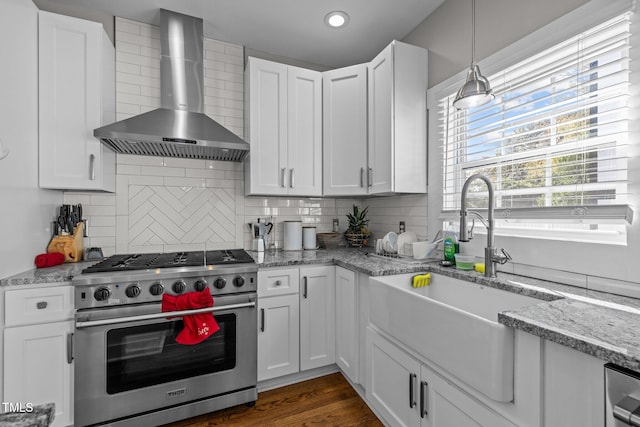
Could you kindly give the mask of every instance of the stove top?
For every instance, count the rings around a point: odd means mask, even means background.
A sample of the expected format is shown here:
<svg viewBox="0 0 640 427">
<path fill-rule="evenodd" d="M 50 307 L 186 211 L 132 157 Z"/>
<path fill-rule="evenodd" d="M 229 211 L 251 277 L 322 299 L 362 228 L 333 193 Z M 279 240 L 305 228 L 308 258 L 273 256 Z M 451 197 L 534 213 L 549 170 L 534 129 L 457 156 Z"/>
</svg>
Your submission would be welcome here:
<svg viewBox="0 0 640 427">
<path fill-rule="evenodd" d="M 234 249 L 230 250 L 195 251 L 181 252 L 136 254 L 114 255 L 94 265 L 83 270 L 82 274 L 89 273 L 112 272 L 142 270 L 164 268 L 208 266 L 212 265 L 216 266 L 223 265 L 241 264 L 254 262 L 253 258 L 245 251 L 241 249 Z"/>
</svg>

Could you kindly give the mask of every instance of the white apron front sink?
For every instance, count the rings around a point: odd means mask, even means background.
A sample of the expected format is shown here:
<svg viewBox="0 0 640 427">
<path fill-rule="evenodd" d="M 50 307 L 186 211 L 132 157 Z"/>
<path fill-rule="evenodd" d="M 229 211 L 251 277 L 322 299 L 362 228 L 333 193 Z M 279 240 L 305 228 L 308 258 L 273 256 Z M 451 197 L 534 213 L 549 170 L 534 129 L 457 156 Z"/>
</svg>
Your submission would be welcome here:
<svg viewBox="0 0 640 427">
<path fill-rule="evenodd" d="M 377 327 L 460 380 L 494 400 L 504 402 L 513 401 L 514 330 L 498 323 L 497 316 L 499 312 L 541 303 L 537 299 L 449 277 L 431 273 L 431 285 L 424 287 L 412 288 L 413 273 L 399 275 L 370 278 L 370 322 Z"/>
</svg>

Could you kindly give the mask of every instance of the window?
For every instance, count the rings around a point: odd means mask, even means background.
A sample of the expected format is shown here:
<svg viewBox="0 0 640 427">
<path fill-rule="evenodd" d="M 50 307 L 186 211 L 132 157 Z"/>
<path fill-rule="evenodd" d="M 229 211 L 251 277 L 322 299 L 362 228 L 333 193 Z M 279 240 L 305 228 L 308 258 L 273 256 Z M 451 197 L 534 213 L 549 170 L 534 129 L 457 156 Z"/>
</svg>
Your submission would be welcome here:
<svg viewBox="0 0 640 427">
<path fill-rule="evenodd" d="M 520 235 L 558 235 L 559 230 L 582 235 L 585 240 L 619 241 L 625 230 L 624 221 L 630 222 L 631 212 L 627 205 L 627 174 L 630 76 L 629 65 L 630 13 L 607 22 L 490 76 L 496 99 L 490 104 L 459 112 L 452 104 L 455 91 L 439 100 L 439 130 L 443 156 L 443 209 L 445 213 L 460 210 L 461 187 L 469 176 L 480 172 L 490 178 L 494 186 L 499 231 Z M 488 192 L 484 183 L 478 180 L 471 184 L 467 199 L 469 208 L 487 208 Z"/>
</svg>

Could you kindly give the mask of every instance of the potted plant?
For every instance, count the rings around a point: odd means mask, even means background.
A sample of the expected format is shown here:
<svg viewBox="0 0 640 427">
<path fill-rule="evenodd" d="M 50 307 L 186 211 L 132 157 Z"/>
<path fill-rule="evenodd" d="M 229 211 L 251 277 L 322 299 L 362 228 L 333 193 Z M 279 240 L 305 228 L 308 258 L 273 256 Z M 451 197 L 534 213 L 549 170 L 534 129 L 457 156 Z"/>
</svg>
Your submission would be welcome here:
<svg viewBox="0 0 640 427">
<path fill-rule="evenodd" d="M 367 245 L 367 240 L 372 233 L 366 228 L 369 221 L 367 218 L 368 208 L 360 209 L 355 205 L 353 205 L 353 212 L 347 213 L 348 227 L 344 234 L 346 239 L 350 246 L 357 247 L 361 247 Z"/>
</svg>

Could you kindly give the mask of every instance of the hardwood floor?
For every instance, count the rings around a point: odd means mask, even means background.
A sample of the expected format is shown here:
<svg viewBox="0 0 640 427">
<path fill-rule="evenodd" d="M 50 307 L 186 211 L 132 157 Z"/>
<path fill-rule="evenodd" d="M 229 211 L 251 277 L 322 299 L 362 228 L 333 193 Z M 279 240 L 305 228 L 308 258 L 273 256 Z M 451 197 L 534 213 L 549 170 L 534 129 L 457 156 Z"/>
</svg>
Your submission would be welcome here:
<svg viewBox="0 0 640 427">
<path fill-rule="evenodd" d="M 330 375 L 280 388 L 259 393 L 258 400 L 254 408 L 242 405 L 218 411 L 167 425 L 164 427 L 205 427 L 221 425 L 228 426 L 306 426 L 320 424 L 335 426 L 384 426 L 339 372 Z"/>
</svg>

